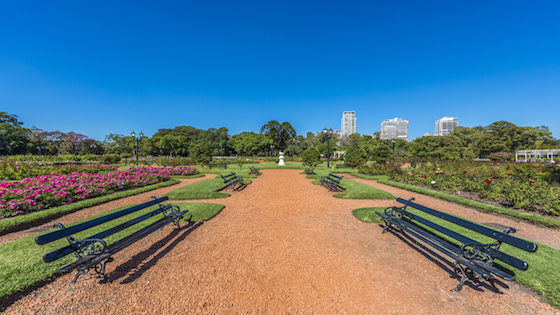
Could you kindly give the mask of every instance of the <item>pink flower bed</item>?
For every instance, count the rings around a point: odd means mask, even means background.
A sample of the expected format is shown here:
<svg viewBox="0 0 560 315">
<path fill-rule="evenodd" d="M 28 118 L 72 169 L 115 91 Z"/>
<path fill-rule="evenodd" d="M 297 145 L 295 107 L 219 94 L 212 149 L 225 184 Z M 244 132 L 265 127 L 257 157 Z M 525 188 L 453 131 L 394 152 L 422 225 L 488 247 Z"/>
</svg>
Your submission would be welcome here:
<svg viewBox="0 0 560 315">
<path fill-rule="evenodd" d="M 7 217 L 37 211 L 70 203 L 81 200 L 110 194 L 116 192 L 148 185 L 169 180 L 172 175 L 191 175 L 199 173 L 196 169 L 184 167 L 169 168 L 153 167 L 130 168 L 131 169 L 103 174 L 75 173 L 69 174 L 53 174 L 26 178 L 15 182 L 0 183 L 0 217 Z"/>
</svg>

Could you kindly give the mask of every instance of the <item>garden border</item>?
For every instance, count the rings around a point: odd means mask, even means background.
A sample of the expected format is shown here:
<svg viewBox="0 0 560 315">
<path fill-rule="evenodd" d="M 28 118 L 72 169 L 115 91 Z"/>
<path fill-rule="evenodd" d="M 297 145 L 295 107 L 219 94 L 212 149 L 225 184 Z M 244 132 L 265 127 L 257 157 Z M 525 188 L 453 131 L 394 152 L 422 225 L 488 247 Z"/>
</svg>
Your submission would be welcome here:
<svg viewBox="0 0 560 315">
<path fill-rule="evenodd" d="M 398 182 L 388 179 L 378 179 L 377 182 L 383 184 L 423 194 L 470 207 L 484 213 L 494 213 L 508 216 L 519 220 L 523 220 L 533 224 L 542 225 L 551 228 L 556 228 L 560 227 L 560 221 L 530 213 L 512 210 L 506 208 L 500 207 L 477 201 L 454 195 L 445 192 L 433 190 L 409 184 Z"/>
<path fill-rule="evenodd" d="M 123 198 L 153 190 L 174 185 L 180 183 L 180 180 L 172 178 L 170 180 L 146 186 L 118 192 L 94 198 L 83 200 L 69 204 L 51 208 L 27 214 L 4 219 L 0 220 L 0 236 L 34 226 L 62 216 L 71 213 L 90 207 L 95 206 L 110 201 Z"/>
</svg>

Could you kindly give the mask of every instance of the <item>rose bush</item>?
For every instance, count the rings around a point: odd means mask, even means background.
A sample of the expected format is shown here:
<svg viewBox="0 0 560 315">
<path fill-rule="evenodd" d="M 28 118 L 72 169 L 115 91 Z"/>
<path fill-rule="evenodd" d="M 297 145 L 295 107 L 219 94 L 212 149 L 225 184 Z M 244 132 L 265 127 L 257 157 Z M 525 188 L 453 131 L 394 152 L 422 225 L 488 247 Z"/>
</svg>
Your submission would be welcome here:
<svg viewBox="0 0 560 315">
<path fill-rule="evenodd" d="M 0 217 L 7 217 L 41 210 L 66 204 L 85 199 L 110 194 L 115 192 L 149 185 L 168 180 L 174 175 L 191 175 L 199 173 L 196 169 L 184 167 L 169 168 L 159 167 L 140 167 L 121 171 L 111 172 L 104 174 L 94 174 L 79 172 L 68 174 L 53 174 L 30 177 L 17 181 L 12 182 L 0 183 Z"/>
<path fill-rule="evenodd" d="M 415 185 L 426 186 L 436 189 L 455 193 L 462 192 L 469 192 L 482 199 L 497 202 L 505 206 L 557 216 L 560 211 L 560 186 L 555 175 L 558 171 L 557 167 L 537 164 L 515 163 L 485 163 L 470 161 L 431 161 L 411 170 L 404 170 L 400 172 L 392 172 L 388 175 L 395 180 Z"/>
</svg>

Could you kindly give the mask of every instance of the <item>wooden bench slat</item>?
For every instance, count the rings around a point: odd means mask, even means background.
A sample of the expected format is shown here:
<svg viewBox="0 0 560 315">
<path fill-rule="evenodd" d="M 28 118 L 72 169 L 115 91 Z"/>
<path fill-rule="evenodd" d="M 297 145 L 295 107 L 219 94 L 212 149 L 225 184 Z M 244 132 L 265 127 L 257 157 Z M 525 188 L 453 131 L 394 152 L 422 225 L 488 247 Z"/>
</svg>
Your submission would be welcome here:
<svg viewBox="0 0 560 315">
<path fill-rule="evenodd" d="M 483 244 L 470 238 L 435 223 L 419 216 L 413 214 L 407 211 L 403 211 L 406 215 L 406 216 L 427 226 L 445 235 L 453 238 L 464 244 L 472 244 L 483 245 Z M 528 264 L 524 261 L 512 256 L 497 250 L 492 251 L 492 256 L 504 262 L 511 266 L 521 270 L 528 270 Z"/>
<path fill-rule="evenodd" d="M 123 238 L 108 246 L 106 250 L 103 254 L 96 256 L 87 256 L 79 259 L 74 262 L 60 268 L 59 271 L 65 273 L 77 268 L 82 269 L 86 269 L 106 259 L 127 247 L 135 242 L 156 231 L 168 223 L 185 214 L 189 210 L 184 210 L 171 217 L 165 217 Z"/>
<path fill-rule="evenodd" d="M 155 210 L 109 229 L 86 238 L 84 239 L 103 239 L 109 236 L 119 232 L 127 228 L 145 220 L 161 213 L 163 209 L 159 208 Z M 52 262 L 74 252 L 76 245 L 69 245 L 54 251 L 43 256 L 43 260 L 46 262 Z M 87 246 L 92 242 L 85 242 L 82 246 Z"/>
<path fill-rule="evenodd" d="M 434 216 L 439 218 L 469 229 L 489 237 L 526 251 L 533 252 L 537 250 L 538 246 L 533 243 L 490 228 L 451 215 L 440 211 L 435 210 L 402 198 L 397 198 L 397 201 L 401 203 Z"/>
<path fill-rule="evenodd" d="M 125 209 L 88 221 L 72 226 L 36 237 L 35 242 L 40 245 L 46 244 L 71 235 L 101 224 L 132 213 L 167 200 L 170 199 L 167 197 L 163 197 L 148 202 Z"/>
</svg>

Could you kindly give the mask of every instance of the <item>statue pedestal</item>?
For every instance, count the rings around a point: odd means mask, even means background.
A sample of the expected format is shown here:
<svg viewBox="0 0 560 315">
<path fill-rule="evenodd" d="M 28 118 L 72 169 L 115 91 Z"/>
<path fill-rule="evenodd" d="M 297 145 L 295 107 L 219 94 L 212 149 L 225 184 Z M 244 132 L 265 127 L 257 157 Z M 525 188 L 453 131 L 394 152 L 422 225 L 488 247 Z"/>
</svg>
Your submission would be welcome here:
<svg viewBox="0 0 560 315">
<path fill-rule="evenodd" d="M 279 152 L 279 159 L 278 166 L 286 166 L 284 159 L 284 152 Z"/>
</svg>

